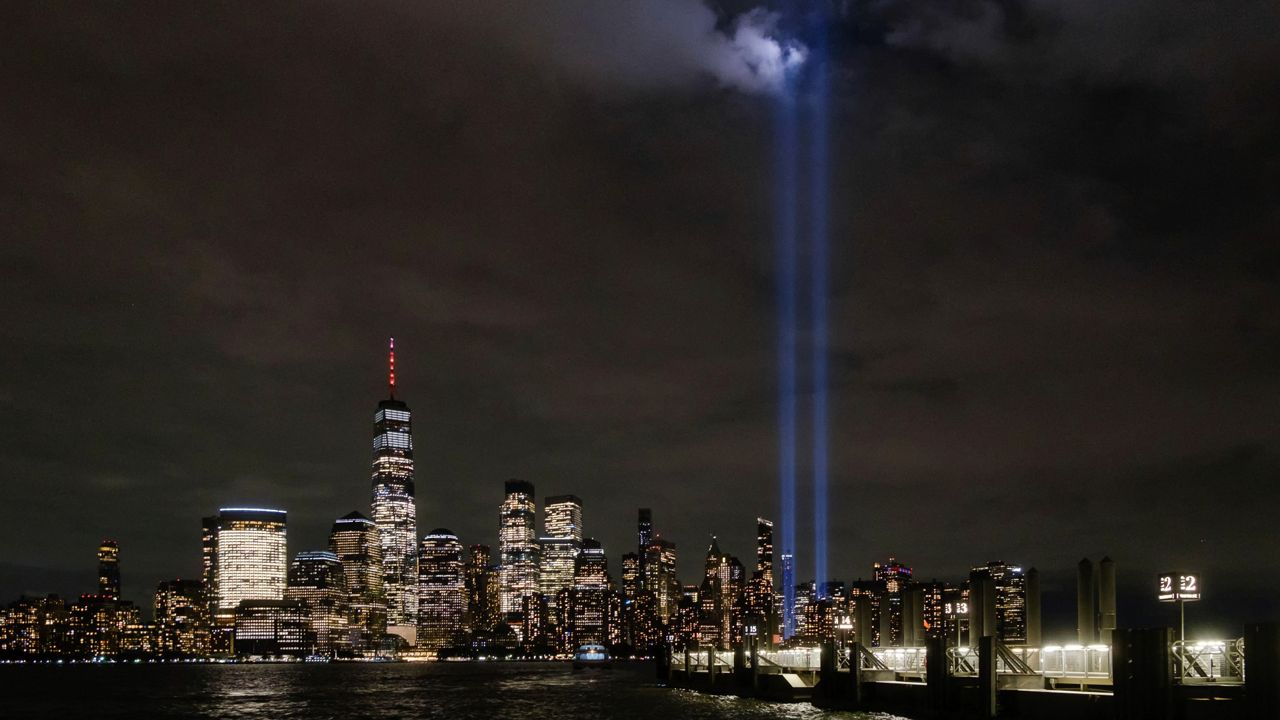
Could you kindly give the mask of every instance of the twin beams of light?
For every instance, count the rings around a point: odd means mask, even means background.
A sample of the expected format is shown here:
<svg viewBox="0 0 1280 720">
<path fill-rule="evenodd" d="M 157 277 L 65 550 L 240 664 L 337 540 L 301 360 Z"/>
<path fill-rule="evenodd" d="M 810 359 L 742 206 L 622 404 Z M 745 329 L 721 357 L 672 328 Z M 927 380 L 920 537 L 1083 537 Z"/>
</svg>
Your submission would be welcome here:
<svg viewBox="0 0 1280 720">
<path fill-rule="evenodd" d="M 807 270 L 811 400 L 810 413 L 814 574 L 817 594 L 823 597 L 828 576 L 827 560 L 828 500 L 828 331 L 827 304 L 828 288 L 828 94 L 825 4 L 815 0 L 814 40 L 805 77 L 791 76 L 777 100 L 776 182 L 776 236 L 779 398 L 780 553 L 794 557 L 796 548 L 798 433 L 799 318 L 801 234 L 800 162 L 807 164 L 804 232 L 809 259 Z M 788 637 L 795 632 L 795 581 L 783 576 L 784 636 Z M 807 153 L 800 154 L 802 109 Z"/>
</svg>

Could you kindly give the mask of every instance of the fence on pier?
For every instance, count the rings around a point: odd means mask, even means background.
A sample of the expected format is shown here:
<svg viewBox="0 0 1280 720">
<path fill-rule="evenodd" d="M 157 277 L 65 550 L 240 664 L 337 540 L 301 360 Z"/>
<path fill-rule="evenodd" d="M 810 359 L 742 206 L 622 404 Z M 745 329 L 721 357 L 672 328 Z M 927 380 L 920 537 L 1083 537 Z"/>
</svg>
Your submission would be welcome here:
<svg viewBox="0 0 1280 720">
<path fill-rule="evenodd" d="M 1003 675 L 1038 675 L 1062 684 L 1105 685 L 1110 683 L 1112 673 L 1111 648 L 1106 645 L 1047 645 L 1042 647 L 1012 646 L 996 643 L 996 673 Z M 1175 642 L 1171 647 L 1174 681 L 1181 684 L 1244 682 L 1245 650 L 1243 639 L 1222 641 Z M 865 647 L 857 644 L 858 656 L 854 658 L 850 646 L 836 649 L 836 665 L 840 671 L 848 671 L 855 659 L 863 670 L 892 671 L 902 679 L 923 678 L 926 674 L 926 647 Z M 822 666 L 822 647 L 793 647 L 784 649 L 756 651 L 759 664 L 763 672 L 818 673 Z M 735 665 L 734 650 L 684 650 L 687 659 L 681 657 L 692 671 L 706 672 L 712 662 L 717 672 L 732 670 Z M 977 649 L 961 646 L 946 648 L 946 666 L 949 676 L 976 676 L 980 673 Z"/>
</svg>

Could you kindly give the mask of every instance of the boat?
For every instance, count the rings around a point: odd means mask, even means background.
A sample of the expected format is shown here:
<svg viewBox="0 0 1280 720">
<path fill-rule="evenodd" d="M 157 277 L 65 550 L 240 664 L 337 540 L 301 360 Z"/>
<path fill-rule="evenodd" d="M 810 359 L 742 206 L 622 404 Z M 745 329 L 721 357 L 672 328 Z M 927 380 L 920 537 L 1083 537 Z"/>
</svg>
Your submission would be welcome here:
<svg viewBox="0 0 1280 720">
<path fill-rule="evenodd" d="M 599 644 L 590 643 L 580 646 L 573 656 L 573 667 L 574 671 L 593 668 L 604 669 L 611 669 L 612 659 L 607 647 Z"/>
</svg>

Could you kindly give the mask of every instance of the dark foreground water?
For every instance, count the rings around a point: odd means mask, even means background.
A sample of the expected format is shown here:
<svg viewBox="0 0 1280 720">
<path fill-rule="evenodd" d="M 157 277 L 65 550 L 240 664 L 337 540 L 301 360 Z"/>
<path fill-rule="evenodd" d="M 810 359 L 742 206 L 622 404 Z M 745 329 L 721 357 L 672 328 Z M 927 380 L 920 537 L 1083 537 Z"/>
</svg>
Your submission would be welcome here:
<svg viewBox="0 0 1280 720">
<path fill-rule="evenodd" d="M 650 663 L 623 665 L 612 670 L 574 673 L 567 663 L 471 663 L 381 664 L 345 663 L 273 665 L 212 665 L 0 666 L 0 718 L 219 718 L 289 720 L 400 718 L 562 720 L 657 719 L 747 720 L 773 718 L 804 720 L 851 720 L 882 716 L 820 711 L 808 704 L 777 704 L 667 689 L 656 683 Z"/>
</svg>

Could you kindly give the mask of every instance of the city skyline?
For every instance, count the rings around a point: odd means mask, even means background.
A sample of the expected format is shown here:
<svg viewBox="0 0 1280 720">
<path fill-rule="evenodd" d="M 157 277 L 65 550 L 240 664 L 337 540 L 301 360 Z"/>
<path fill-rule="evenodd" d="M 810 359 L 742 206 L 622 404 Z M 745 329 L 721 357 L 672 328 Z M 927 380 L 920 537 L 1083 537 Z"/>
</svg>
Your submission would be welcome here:
<svg viewBox="0 0 1280 720">
<path fill-rule="evenodd" d="M 492 514 L 506 478 L 523 478 L 546 495 L 578 494 L 615 572 L 641 506 L 680 547 L 680 577 L 696 577 L 707 536 L 746 559 L 757 515 L 783 521 L 779 500 L 778 216 L 780 79 L 799 72 L 824 90 L 827 185 L 800 191 L 829 212 L 795 214 L 828 230 L 827 253 L 807 253 L 804 226 L 796 263 L 802 281 L 825 256 L 828 283 L 803 286 L 798 297 L 796 582 L 813 576 L 810 543 L 813 373 L 826 372 L 830 577 L 848 579 L 893 554 L 925 578 L 999 558 L 1039 568 L 1047 600 L 1072 595 L 1074 563 L 1110 554 L 1120 564 L 1120 600 L 1131 618 L 1162 617 L 1146 598 L 1146 579 L 1172 568 L 1200 568 L 1212 584 L 1198 610 L 1207 617 L 1275 617 L 1280 566 L 1257 537 L 1272 526 L 1280 459 L 1279 300 L 1272 228 L 1277 206 L 1275 7 L 1220 14 L 1202 3 L 1006 3 L 833 3 L 822 49 L 807 19 L 780 6 L 676 0 L 602 13 L 555 1 L 490 13 L 455 4 L 375 3 L 361 9 L 268 3 L 250 18 L 241 9 L 33 4 L 3 26 L 0 205 L 6 228 L 1 281 L 0 504 L 16 511 L 0 529 L 0 595 L 96 588 L 91 552 L 104 537 L 120 542 L 124 596 L 141 603 L 158 581 L 196 576 L 194 519 L 233 505 L 288 509 L 290 551 L 322 549 L 334 517 L 369 504 L 369 416 L 386 389 L 381 344 L 397 336 L 398 395 L 414 408 L 416 532 L 439 527 L 498 550 Z M 817 116 L 800 112 L 799 183 L 818 186 Z M 826 344 L 809 337 L 813 292 L 826 289 Z"/>
</svg>

